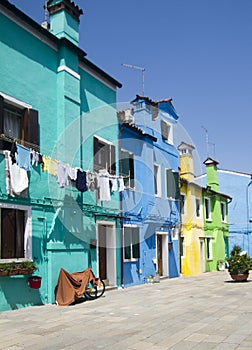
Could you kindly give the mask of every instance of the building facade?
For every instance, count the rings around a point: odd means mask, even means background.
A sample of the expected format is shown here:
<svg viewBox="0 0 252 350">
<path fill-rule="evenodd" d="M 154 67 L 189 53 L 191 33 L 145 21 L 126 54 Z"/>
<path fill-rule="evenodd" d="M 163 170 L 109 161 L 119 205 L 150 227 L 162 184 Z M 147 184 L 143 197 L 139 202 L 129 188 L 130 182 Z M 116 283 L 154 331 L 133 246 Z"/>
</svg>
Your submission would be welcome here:
<svg viewBox="0 0 252 350">
<path fill-rule="evenodd" d="M 185 276 L 196 276 L 205 271 L 206 267 L 205 240 L 202 191 L 202 187 L 195 182 L 194 165 L 193 154 L 194 146 L 183 142 L 179 145 L 178 149 L 180 153 L 180 187 L 181 209 L 181 242 L 180 246 L 181 266 L 181 273 Z"/>
<path fill-rule="evenodd" d="M 206 167 L 206 187 L 203 188 L 203 197 L 204 219 L 205 242 L 206 256 L 206 272 L 217 270 L 219 267 L 219 263 L 225 260 L 225 258 L 229 256 L 229 237 L 228 214 L 228 206 L 232 199 L 230 196 L 220 192 L 219 189 L 218 170 L 217 168 L 218 162 L 209 157 L 205 161 L 204 163 Z"/>
<path fill-rule="evenodd" d="M 133 106 L 131 110 L 119 112 L 120 128 L 121 174 L 127 178 L 126 188 L 121 197 L 123 219 L 122 223 L 123 259 L 123 279 L 122 283 L 124 287 L 147 282 L 148 278 L 158 273 L 161 277 L 176 277 L 180 275 L 178 245 L 178 230 L 180 221 L 179 212 L 178 168 L 179 160 L 176 144 L 177 115 L 170 99 L 159 101 L 153 101 L 147 97 L 137 96 L 132 102 Z"/>
<path fill-rule="evenodd" d="M 28 287 L 26 275 L 0 277 L 0 310 L 4 310 L 37 304 L 52 303 L 55 299 L 54 292 L 60 268 L 73 272 L 83 270 L 89 266 L 111 285 L 120 285 L 121 279 L 120 222 L 121 218 L 120 211 L 119 191 L 109 192 L 107 186 L 107 179 L 117 180 L 119 172 L 118 164 L 118 126 L 116 110 L 114 106 L 116 101 L 116 89 L 122 85 L 87 59 L 86 54 L 79 46 L 79 22 L 82 10 L 69 0 L 61 1 L 50 0 L 45 3 L 50 16 L 50 31 L 35 22 L 7 1 L 2 1 L 0 5 L 0 45 L 1 77 L 0 88 L 1 170 L 0 174 L 1 250 L 0 263 L 15 261 L 33 260 L 39 269 L 35 273 L 42 277 L 41 289 L 35 291 Z M 17 148 L 13 154 L 19 157 L 18 164 L 9 163 L 10 157 L 13 153 L 13 148 Z M 31 153 L 32 164 L 27 163 L 27 151 Z"/>
</svg>

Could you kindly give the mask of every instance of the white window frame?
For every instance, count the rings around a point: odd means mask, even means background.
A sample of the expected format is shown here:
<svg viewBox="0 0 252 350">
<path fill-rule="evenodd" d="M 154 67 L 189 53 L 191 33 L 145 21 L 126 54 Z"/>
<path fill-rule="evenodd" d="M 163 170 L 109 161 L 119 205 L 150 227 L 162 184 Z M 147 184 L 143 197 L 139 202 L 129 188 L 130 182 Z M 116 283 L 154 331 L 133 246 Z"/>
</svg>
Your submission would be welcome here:
<svg viewBox="0 0 252 350">
<path fill-rule="evenodd" d="M 154 178 L 154 188 L 155 196 L 157 197 L 161 197 L 161 168 L 159 164 L 155 163 L 153 164 Z M 156 187 L 158 188 L 155 188 L 155 184 L 156 182 Z M 154 170 L 157 169 L 157 171 Z"/>
<path fill-rule="evenodd" d="M 168 121 L 162 120 L 161 121 L 161 126 L 162 124 L 162 123 L 166 126 L 168 130 L 167 134 L 168 136 L 163 135 L 162 130 L 162 125 L 161 127 L 161 131 L 163 140 L 169 144 L 173 145 L 174 144 L 173 139 L 173 124 L 169 123 Z"/>
<path fill-rule="evenodd" d="M 205 217 L 206 221 L 212 221 L 211 210 L 211 198 L 207 197 L 204 197 L 204 201 Z M 208 212 L 209 214 L 207 218 L 207 206 L 208 208 Z M 206 202 L 208 203 L 206 206 Z"/>
<path fill-rule="evenodd" d="M 135 262 L 139 260 L 140 258 L 140 232 L 139 227 L 140 226 L 127 224 L 123 226 L 123 258 L 124 262 Z M 138 230 L 138 234 L 139 240 L 138 245 L 139 243 L 139 258 L 136 258 L 132 257 L 133 255 L 133 243 L 132 234 L 131 237 L 131 241 L 130 246 L 131 252 L 131 257 L 130 259 L 126 259 L 125 256 L 125 228 L 137 228 Z"/>
<path fill-rule="evenodd" d="M 125 183 L 125 188 L 128 189 L 134 190 L 135 188 L 135 160 L 134 153 L 129 151 L 125 149 L 121 149 L 121 152 L 127 152 L 129 157 L 127 157 L 133 159 L 133 169 L 134 177 L 132 178 L 131 179 L 130 168 L 129 166 L 129 173 L 125 174 L 122 168 L 122 175 L 123 177 L 128 176 L 129 178 L 128 186 L 126 183 L 128 181 L 124 181 Z"/>
<path fill-rule="evenodd" d="M 32 260 L 32 211 L 31 207 L 20 205 L 12 205 L 5 203 L 0 203 L 0 212 L 2 208 L 6 209 L 10 209 L 21 210 L 25 212 L 25 219 L 24 240 L 24 258 L 17 258 L 15 257 L 7 259 L 1 259 L 0 257 L 0 263 L 3 262 L 21 261 Z M 0 222 L 1 220 L 1 214 L 0 216 Z M 1 229 L 1 224 L 0 226 L 0 231 Z M 1 243 L 1 238 L 0 240 L 0 245 Z M 1 236 L 1 231 L 0 234 Z"/>
<path fill-rule="evenodd" d="M 213 260 L 213 249 L 212 245 L 213 237 L 206 237 L 206 260 Z"/>
<path fill-rule="evenodd" d="M 195 197 L 195 214 L 197 218 L 200 218 L 201 216 L 201 201 L 199 197 Z M 197 211 L 197 202 L 199 206 L 199 211 Z M 200 213 L 199 214 L 199 215 L 196 214 Z"/>
<path fill-rule="evenodd" d="M 227 214 L 226 216 L 227 209 L 226 202 L 222 201 L 220 202 L 221 218 L 222 222 L 225 223 L 227 222 Z"/>
</svg>

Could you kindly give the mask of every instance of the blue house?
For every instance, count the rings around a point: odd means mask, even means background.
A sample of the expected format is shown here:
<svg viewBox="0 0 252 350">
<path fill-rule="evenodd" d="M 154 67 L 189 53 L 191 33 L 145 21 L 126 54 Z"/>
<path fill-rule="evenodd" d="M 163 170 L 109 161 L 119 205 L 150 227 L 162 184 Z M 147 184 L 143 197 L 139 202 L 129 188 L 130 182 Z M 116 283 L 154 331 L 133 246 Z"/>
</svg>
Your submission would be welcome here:
<svg viewBox="0 0 252 350">
<path fill-rule="evenodd" d="M 125 179 L 125 190 L 121 196 L 121 208 L 123 216 L 122 228 L 123 256 L 123 268 L 122 285 L 126 287 L 147 282 L 148 277 L 158 272 L 161 277 L 177 277 L 180 273 L 178 248 L 178 236 L 180 219 L 179 212 L 179 198 L 178 177 L 179 157 L 176 142 L 176 133 L 178 116 L 170 99 L 153 101 L 149 98 L 137 95 L 132 102 L 134 108 L 117 112 L 120 124 L 119 128 L 120 154 L 120 171 Z"/>
<path fill-rule="evenodd" d="M 230 252 L 234 245 L 238 245 L 242 247 L 242 249 L 247 251 L 250 256 L 252 256 L 252 242 L 251 238 L 252 228 L 252 174 L 244 173 L 236 171 L 225 170 L 219 169 L 218 171 L 219 185 L 221 190 L 228 194 L 232 197 L 232 201 L 229 205 L 229 223 L 230 245 Z"/>
</svg>

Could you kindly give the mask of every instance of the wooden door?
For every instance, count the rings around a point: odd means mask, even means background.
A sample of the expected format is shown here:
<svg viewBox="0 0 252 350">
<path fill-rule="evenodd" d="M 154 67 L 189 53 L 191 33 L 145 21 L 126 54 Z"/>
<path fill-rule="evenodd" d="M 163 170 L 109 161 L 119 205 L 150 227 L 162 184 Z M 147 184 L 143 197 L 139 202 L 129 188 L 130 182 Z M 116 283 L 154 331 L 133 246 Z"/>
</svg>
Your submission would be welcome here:
<svg viewBox="0 0 252 350">
<path fill-rule="evenodd" d="M 107 256 L 106 237 L 106 226 L 104 225 L 99 225 L 98 231 L 99 255 L 99 277 L 104 280 L 108 279 L 107 278 Z"/>
<path fill-rule="evenodd" d="M 159 235 L 158 233 L 157 238 L 157 261 L 158 265 L 157 263 L 158 271 L 159 275 L 162 276 L 163 274 L 163 266 L 162 249 L 163 251 L 162 242 L 162 235 Z"/>
</svg>

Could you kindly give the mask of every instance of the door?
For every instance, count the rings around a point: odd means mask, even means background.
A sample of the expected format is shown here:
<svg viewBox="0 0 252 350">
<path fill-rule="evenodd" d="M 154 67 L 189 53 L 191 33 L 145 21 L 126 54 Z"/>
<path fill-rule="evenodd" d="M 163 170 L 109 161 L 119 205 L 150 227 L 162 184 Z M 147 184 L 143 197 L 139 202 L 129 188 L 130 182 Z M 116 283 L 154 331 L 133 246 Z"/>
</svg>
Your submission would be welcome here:
<svg viewBox="0 0 252 350">
<path fill-rule="evenodd" d="M 162 235 L 159 235 L 158 233 L 157 238 L 157 269 L 160 276 L 164 275 L 163 274 L 163 257 L 162 250 L 163 252 L 162 239 Z"/>
<path fill-rule="evenodd" d="M 157 264 L 156 269 L 161 277 L 162 276 L 168 277 L 169 273 L 168 272 L 168 236 L 167 232 L 159 232 L 157 233 L 156 234 L 156 250 Z"/>
<path fill-rule="evenodd" d="M 205 255 L 204 244 L 204 240 L 202 239 L 200 239 L 200 248 L 201 264 L 201 271 L 204 272 L 205 272 Z"/>
<path fill-rule="evenodd" d="M 107 257 L 106 238 L 106 226 L 102 225 L 99 225 L 98 237 L 99 245 L 99 249 L 98 247 L 99 253 L 99 277 L 104 280 L 108 279 L 107 278 Z"/>
<path fill-rule="evenodd" d="M 98 264 L 98 269 L 99 277 L 104 280 L 107 285 L 116 285 L 116 232 L 114 223 L 110 223 L 103 221 L 105 222 L 97 222 L 97 241 L 98 247 L 97 252 L 98 256 L 97 258 Z"/>
</svg>

